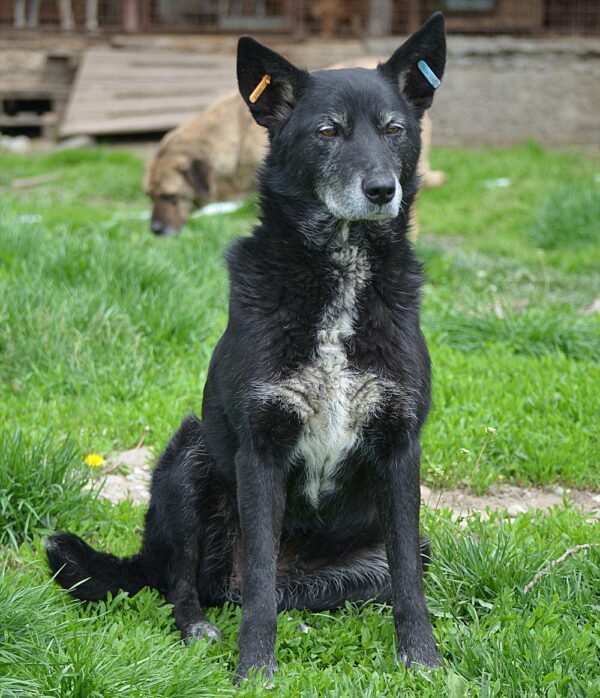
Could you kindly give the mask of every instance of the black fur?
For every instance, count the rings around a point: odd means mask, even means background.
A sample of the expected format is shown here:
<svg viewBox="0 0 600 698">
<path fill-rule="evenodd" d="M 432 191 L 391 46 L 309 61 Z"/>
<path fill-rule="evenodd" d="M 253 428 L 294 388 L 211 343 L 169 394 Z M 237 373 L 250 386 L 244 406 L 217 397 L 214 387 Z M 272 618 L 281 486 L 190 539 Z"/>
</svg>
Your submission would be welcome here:
<svg viewBox="0 0 600 698">
<path fill-rule="evenodd" d="M 419 326 L 421 270 L 405 237 L 408 211 L 418 187 L 419 120 L 434 91 L 414 65 L 423 57 L 441 78 L 445 55 L 443 21 L 438 13 L 379 69 L 303 72 L 248 37 L 240 40 L 238 59 L 239 88 L 245 100 L 265 73 L 273 80 L 251 110 L 269 130 L 271 147 L 261 174 L 261 223 L 250 237 L 236 241 L 227 256 L 231 283 L 229 324 L 213 355 L 204 394 L 202 421 L 190 415 L 170 441 L 154 472 L 141 553 L 123 560 L 93 550 L 74 535 L 59 533 L 48 539 L 48 560 L 58 582 L 81 599 L 98 599 L 122 587 L 133 594 L 146 584 L 164 592 L 184 638 L 221 635 L 205 618 L 201 608 L 230 601 L 243 604 L 237 677 L 262 666 L 268 676 L 277 668 L 274 651 L 277 610 L 292 608 L 334 609 L 348 600 L 393 602 L 399 657 L 405 663 L 440 664 L 422 586 L 422 563 L 429 555 L 419 536 L 419 434 L 430 407 L 430 369 L 427 348 Z M 365 195 L 380 182 L 393 183 L 394 199 Z"/>
</svg>

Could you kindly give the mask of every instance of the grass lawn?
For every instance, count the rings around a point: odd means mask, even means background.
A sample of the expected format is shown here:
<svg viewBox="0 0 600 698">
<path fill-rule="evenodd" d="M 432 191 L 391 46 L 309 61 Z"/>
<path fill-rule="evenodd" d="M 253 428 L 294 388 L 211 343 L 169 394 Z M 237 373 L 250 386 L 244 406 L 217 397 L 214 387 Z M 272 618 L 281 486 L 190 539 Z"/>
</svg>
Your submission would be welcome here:
<svg viewBox="0 0 600 698">
<path fill-rule="evenodd" d="M 252 202 L 233 215 L 196 218 L 178 239 L 156 239 L 147 231 L 147 202 L 141 193 L 141 162 L 132 154 L 98 149 L 29 157 L 0 155 L 0 188 L 17 178 L 54 173 L 56 180 L 30 190 L 0 192 L 0 696 L 157 696 L 274 695 L 255 687 L 234 691 L 228 680 L 234 666 L 239 610 L 229 607 L 208 613 L 225 635 L 226 643 L 183 648 L 165 603 L 148 589 L 131 598 L 123 594 L 96 606 L 76 603 L 47 579 L 40 547 L 44 533 L 65 527 L 118 554 L 135 552 L 144 510 L 127 502 L 114 506 L 81 488 L 90 475 L 83 455 L 132 448 L 149 426 L 147 443 L 160 450 L 187 411 L 199 410 L 209 356 L 226 323 L 227 285 L 221 256 L 230 240 L 249 231 L 257 214 Z M 600 188 L 597 164 L 571 153 L 550 153 L 531 143 L 507 149 L 436 149 L 432 163 L 449 174 L 445 188 L 423 194 L 419 203 L 421 231 L 417 249 L 426 269 L 423 322 L 434 364 L 434 408 L 423 438 L 423 479 L 437 486 L 466 485 L 480 492 L 501 481 L 599 488 L 600 325 L 598 316 L 584 312 L 600 295 Z M 599 547 L 573 554 L 524 594 L 524 587 L 542 567 L 575 545 L 600 541 L 599 526 L 569 506 L 546 516 L 530 514 L 453 522 L 447 511 L 423 511 L 424 526 L 433 541 L 434 560 L 425 585 L 445 668 L 435 673 L 408 673 L 394 662 L 392 617 L 388 608 L 368 606 L 330 614 L 280 614 L 278 649 L 281 670 L 276 680 L 280 696 L 583 696 L 600 696 L 597 665 L 600 648 Z"/>
</svg>

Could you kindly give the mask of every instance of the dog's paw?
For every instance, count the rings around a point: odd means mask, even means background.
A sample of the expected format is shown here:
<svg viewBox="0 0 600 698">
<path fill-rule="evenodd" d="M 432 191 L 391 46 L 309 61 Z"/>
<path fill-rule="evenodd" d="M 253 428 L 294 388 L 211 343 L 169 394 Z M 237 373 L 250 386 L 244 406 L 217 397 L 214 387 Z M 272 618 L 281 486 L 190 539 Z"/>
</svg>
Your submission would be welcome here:
<svg viewBox="0 0 600 698">
<path fill-rule="evenodd" d="M 265 688 L 273 688 L 272 679 L 276 671 L 278 671 L 278 665 L 274 657 L 267 659 L 259 659 L 253 660 L 240 658 L 233 680 L 234 685 L 238 685 L 243 681 L 247 679 L 256 684 L 260 684 Z"/>
<path fill-rule="evenodd" d="M 441 660 L 437 649 L 434 643 L 425 643 L 403 648 L 398 650 L 398 660 L 408 669 L 415 668 L 438 669 L 441 665 Z"/>
<path fill-rule="evenodd" d="M 219 629 L 208 621 L 204 620 L 194 622 L 188 625 L 182 635 L 184 641 L 187 646 L 192 640 L 206 639 L 213 643 L 222 640 L 223 636 Z"/>
<path fill-rule="evenodd" d="M 398 659 L 407 669 L 420 667 L 424 668 L 435 669 L 441 667 L 441 660 L 429 622 L 423 623 L 405 624 L 402 629 L 398 634 Z"/>
</svg>

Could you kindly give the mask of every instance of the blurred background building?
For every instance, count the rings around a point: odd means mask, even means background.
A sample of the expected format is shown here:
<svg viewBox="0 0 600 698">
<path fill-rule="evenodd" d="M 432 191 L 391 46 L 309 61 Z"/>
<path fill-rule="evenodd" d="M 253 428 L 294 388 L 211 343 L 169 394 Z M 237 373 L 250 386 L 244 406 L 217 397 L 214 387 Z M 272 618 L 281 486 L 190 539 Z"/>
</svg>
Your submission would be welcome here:
<svg viewBox="0 0 600 698">
<path fill-rule="evenodd" d="M 433 11 L 442 10 L 446 14 L 448 31 L 460 33 L 495 34 L 499 33 L 531 36 L 600 33 L 600 2 L 596 0 L 0 0 L 0 26 L 25 29 L 38 28 L 52 30 L 61 28 L 66 31 L 137 32 L 272 32 L 299 36 L 349 37 L 382 36 L 390 34 L 405 34 L 415 30 Z"/>
<path fill-rule="evenodd" d="M 416 29 L 436 10 L 444 11 L 448 32 L 448 69 L 432 110 L 435 143 L 470 145 L 514 143 L 529 138 L 545 143 L 596 143 L 600 142 L 600 0 L 0 0 L 0 131 L 9 134 L 43 135 L 60 138 L 81 135 L 160 134 L 209 106 L 235 87 L 235 49 L 238 35 L 249 32 L 300 66 L 315 69 L 367 55 L 382 57 L 390 55 L 404 37 Z"/>
</svg>

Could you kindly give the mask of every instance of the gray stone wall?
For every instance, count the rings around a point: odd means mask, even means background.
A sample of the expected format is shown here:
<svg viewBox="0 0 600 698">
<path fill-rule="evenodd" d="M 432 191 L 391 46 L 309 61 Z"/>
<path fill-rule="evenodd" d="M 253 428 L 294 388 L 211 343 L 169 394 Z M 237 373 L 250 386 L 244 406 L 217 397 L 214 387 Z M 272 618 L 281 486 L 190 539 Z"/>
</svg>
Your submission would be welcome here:
<svg viewBox="0 0 600 698">
<path fill-rule="evenodd" d="M 544 144 L 581 143 L 600 144 L 600 39 L 517 39 L 509 37 L 474 38 L 450 36 L 448 40 L 448 63 L 443 83 L 436 96 L 431 112 L 434 126 L 433 143 L 446 145 L 511 144 L 530 138 Z M 368 52 L 386 55 L 401 42 L 388 39 L 369 42 Z"/>
</svg>

